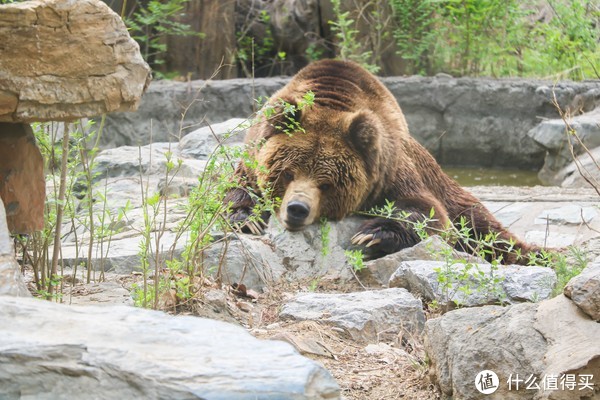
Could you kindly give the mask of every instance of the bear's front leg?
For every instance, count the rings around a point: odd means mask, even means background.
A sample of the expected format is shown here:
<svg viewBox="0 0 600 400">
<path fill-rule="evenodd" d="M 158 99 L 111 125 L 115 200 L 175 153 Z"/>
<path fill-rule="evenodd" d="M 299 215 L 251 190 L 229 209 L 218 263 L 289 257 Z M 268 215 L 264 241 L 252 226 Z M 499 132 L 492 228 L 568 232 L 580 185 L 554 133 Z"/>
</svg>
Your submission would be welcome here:
<svg viewBox="0 0 600 400">
<path fill-rule="evenodd" d="M 378 217 L 365 221 L 351 240 L 352 244 L 364 247 L 365 254 L 369 260 L 385 256 L 415 245 L 420 242 L 421 238 L 414 226 L 423 222 L 430 216 L 433 208 L 433 218 L 428 220 L 426 229 L 429 234 L 436 230 L 441 230 L 448 225 L 447 213 L 444 207 L 435 199 L 420 198 L 422 199 L 406 199 L 396 202 L 397 209 L 408 214 L 406 218 L 392 218 Z"/>
<path fill-rule="evenodd" d="M 231 190 L 226 194 L 223 203 L 229 206 L 229 211 L 227 215 L 228 220 L 232 227 L 236 230 L 257 235 L 262 234 L 270 216 L 268 212 L 261 212 L 260 216 L 254 214 L 256 202 L 249 193 L 248 189 L 239 187 Z"/>
<path fill-rule="evenodd" d="M 240 184 L 227 192 L 223 200 L 223 204 L 228 208 L 227 218 L 232 227 L 237 230 L 258 235 L 262 234 L 270 216 L 269 212 L 263 211 L 260 216 L 254 214 L 257 203 L 260 199 L 259 195 L 251 183 L 248 175 L 244 172 L 241 164 L 236 170 L 237 179 Z"/>
</svg>

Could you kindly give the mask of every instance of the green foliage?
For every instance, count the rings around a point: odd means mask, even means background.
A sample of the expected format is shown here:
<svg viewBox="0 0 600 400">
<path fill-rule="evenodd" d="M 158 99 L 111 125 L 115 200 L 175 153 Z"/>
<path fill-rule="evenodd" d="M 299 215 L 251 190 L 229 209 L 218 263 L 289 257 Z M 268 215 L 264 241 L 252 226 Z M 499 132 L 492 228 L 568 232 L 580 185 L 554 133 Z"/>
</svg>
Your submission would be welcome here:
<svg viewBox="0 0 600 400">
<path fill-rule="evenodd" d="M 277 102 L 275 106 L 265 105 L 257 116 L 235 128 L 221 139 L 221 143 L 210 156 L 204 169 L 198 180 L 198 184 L 191 192 L 188 200 L 186 220 L 182 221 L 178 229 L 179 235 L 189 230 L 190 234 L 181 258 L 172 257 L 166 261 L 169 268 L 169 274 L 158 281 L 159 271 L 155 270 L 155 281 L 141 288 L 140 299 L 142 306 L 147 306 L 144 301 L 154 301 L 156 309 L 162 292 L 169 291 L 174 292 L 178 302 L 194 297 L 196 290 L 194 277 L 212 273 L 218 282 L 223 274 L 222 265 L 207 265 L 203 256 L 204 251 L 215 243 L 215 235 L 227 237 L 234 229 L 226 217 L 231 206 L 223 203 L 226 193 L 244 183 L 230 179 L 234 174 L 234 165 L 232 160 L 239 160 L 251 168 L 258 168 L 257 161 L 248 147 L 229 147 L 224 145 L 234 132 L 242 128 L 246 128 L 265 119 L 269 120 L 278 116 L 283 117 L 284 123 L 283 132 L 290 133 L 304 130 L 293 117 L 297 112 L 311 106 L 314 101 L 314 94 L 308 91 L 296 106 L 283 101 Z M 252 226 L 259 227 L 266 225 L 261 216 L 266 213 L 274 213 L 281 200 L 272 197 L 269 185 L 263 182 L 260 186 L 261 193 L 255 193 L 249 188 L 243 187 L 257 200 L 253 211 L 245 223 Z M 142 269 L 145 276 L 149 267 L 143 254 L 148 254 L 147 244 L 148 238 L 141 249 Z M 173 166 L 172 170 L 167 172 L 167 181 L 173 178 L 181 165 L 180 161 L 178 164 L 166 163 Z M 151 208 L 148 226 L 154 226 L 154 219 L 158 212 L 156 208 Z M 159 198 L 150 197 L 147 204 L 152 207 L 161 202 Z M 149 237 L 150 230 L 144 234 Z M 153 289 L 156 293 L 148 295 Z M 227 251 L 226 244 L 223 251 Z"/>
<path fill-rule="evenodd" d="M 407 63 L 407 72 L 413 74 L 426 74 L 431 71 L 429 54 L 435 42 L 436 37 L 436 33 L 434 29 L 434 18 L 435 6 L 433 2 L 420 0 L 390 0 L 390 5 L 392 9 L 395 26 L 393 34 L 397 45 L 397 52 Z"/>
<path fill-rule="evenodd" d="M 137 3 L 137 9 L 130 18 L 123 18 L 130 31 L 131 36 L 139 43 L 142 54 L 145 60 L 154 67 L 164 64 L 167 51 L 167 45 L 164 39 L 168 36 L 191 36 L 204 37 L 203 33 L 193 31 L 190 25 L 181 23 L 174 19 L 183 11 L 185 5 L 189 0 L 151 0 L 146 3 Z M 161 73 L 157 72 L 158 77 L 164 77 Z"/>
<path fill-rule="evenodd" d="M 329 248 L 330 242 L 329 234 L 331 230 L 331 226 L 326 218 L 322 217 L 320 221 L 320 225 L 321 247 L 321 253 L 324 257 L 328 255 L 330 250 Z"/>
<path fill-rule="evenodd" d="M 364 269 L 365 268 L 364 261 L 364 256 L 361 250 L 346 250 L 344 253 L 350 266 L 352 267 L 354 271 L 358 272 Z"/>
<path fill-rule="evenodd" d="M 527 76 L 583 79 L 600 78 L 600 6 L 591 0 L 547 0 L 544 5 L 532 0 L 387 0 L 387 12 L 381 0 L 364 0 L 355 3 L 352 8 L 338 0 L 332 0 L 335 20 L 330 22 L 335 38 L 339 57 L 356 61 L 371 71 L 376 71 L 381 61 L 381 55 L 389 46 L 386 34 L 391 31 L 395 42 L 395 51 L 401 59 L 405 73 L 430 75 L 441 72 L 462 76 Z M 548 21 L 538 21 L 535 14 L 542 6 L 549 6 L 553 12 Z M 388 19 L 384 18 L 385 13 L 392 16 Z"/>
<path fill-rule="evenodd" d="M 482 236 L 475 236 L 467 220 L 463 217 L 456 226 L 452 225 L 444 229 L 435 229 L 430 225 L 435 221 L 433 209 L 429 215 L 419 219 L 411 218 L 409 213 L 396 209 L 393 202 L 387 201 L 385 205 L 360 214 L 376 217 L 383 217 L 394 220 L 413 229 L 423 241 L 433 234 L 438 235 L 449 244 L 459 243 L 478 258 L 465 259 L 458 256 L 454 248 L 450 246 L 440 248 L 428 247 L 434 260 L 443 261 L 443 265 L 435 270 L 442 295 L 443 306 L 437 300 L 431 306 L 446 311 L 449 304 L 461 307 L 463 298 L 475 292 L 484 298 L 496 298 L 502 304 L 506 296 L 502 285 L 504 278 L 497 272 L 502 268 L 503 254 L 512 252 L 521 257 L 519 250 L 514 249 L 515 242 L 500 239 L 498 233 L 492 232 Z M 558 252 L 541 250 L 539 254 L 533 253 L 528 254 L 530 265 L 543 266 L 553 268 L 557 275 L 557 284 L 553 289 L 553 296 L 562 293 L 564 287 L 571 278 L 579 274 L 587 264 L 586 255 L 572 247 L 570 258 Z M 487 260 L 490 264 L 490 271 L 483 271 L 476 259 Z"/>
<path fill-rule="evenodd" d="M 531 258 L 530 263 L 532 265 L 542 265 L 547 266 L 553 269 L 557 276 L 557 282 L 551 295 L 556 296 L 562 293 L 567 283 L 574 277 L 580 274 L 583 269 L 587 266 L 588 262 L 586 255 L 579 249 L 575 247 L 569 247 L 567 254 L 543 250 L 535 257 Z"/>
<path fill-rule="evenodd" d="M 567 4 L 562 1 L 548 1 L 556 15 L 548 24 L 538 24 L 534 29 L 533 34 L 540 45 L 527 49 L 525 56 L 531 59 L 531 63 L 537 61 L 546 66 L 548 73 L 559 72 L 564 77 L 575 79 L 600 78 L 598 67 L 600 63 L 600 5 L 580 0 L 575 0 Z"/>
<path fill-rule="evenodd" d="M 47 182 L 51 183 L 50 188 L 47 192 L 45 210 L 45 224 L 43 230 L 28 237 L 18 237 L 27 259 L 34 269 L 34 279 L 38 292 L 48 298 L 59 299 L 64 282 L 56 280 L 58 271 L 54 272 L 51 267 L 57 233 L 59 208 L 63 216 L 62 221 L 74 228 L 69 234 L 73 236 L 76 249 L 76 258 L 73 263 L 75 276 L 80 265 L 87 265 L 86 282 L 90 282 L 92 278 L 91 260 L 94 253 L 99 256 L 100 279 L 102 278 L 104 259 L 110 248 L 112 237 L 124 227 L 123 220 L 129 207 L 129 202 L 114 213 L 106 207 L 107 191 L 95 170 L 95 157 L 98 151 L 98 143 L 102 130 L 103 118 L 97 130 L 92 120 L 87 123 L 63 124 L 61 133 L 57 124 L 33 124 L 33 130 L 44 161 Z M 64 200 L 60 201 L 59 196 L 61 184 L 59 175 L 66 170 L 65 193 Z M 69 132 L 67 147 L 63 146 L 65 128 Z M 62 158 L 65 147 L 67 152 L 66 158 Z"/>
<path fill-rule="evenodd" d="M 341 4 L 341 0 L 331 0 L 334 14 L 336 19 L 332 21 L 328 21 L 337 40 L 336 46 L 338 50 L 338 57 L 343 60 L 350 60 L 356 62 L 372 73 L 377 73 L 380 69 L 380 67 L 369 62 L 372 55 L 372 51 L 365 51 L 359 42 L 358 37 L 359 32 L 355 25 L 355 20 L 350 17 L 350 11 L 342 12 Z"/>
<path fill-rule="evenodd" d="M 286 52 L 276 48 L 275 40 L 271 25 L 271 17 L 266 10 L 262 10 L 253 20 L 251 17 L 248 24 L 240 28 L 236 33 L 237 42 L 236 57 L 245 73 L 249 77 L 254 76 L 254 69 L 262 71 L 261 75 L 271 75 L 277 66 L 284 63 L 287 56 Z M 252 29 L 255 25 L 260 26 L 262 33 L 260 40 L 255 40 Z"/>
<path fill-rule="evenodd" d="M 254 123 L 264 120 L 267 121 L 278 121 L 273 125 L 276 130 L 277 129 L 290 136 L 294 133 L 299 132 L 305 132 L 298 119 L 296 118 L 300 111 L 312 107 L 314 104 L 315 94 L 311 91 L 307 91 L 297 105 L 293 104 L 282 99 L 277 100 L 274 104 L 267 104 L 263 105 L 254 120 Z"/>
</svg>

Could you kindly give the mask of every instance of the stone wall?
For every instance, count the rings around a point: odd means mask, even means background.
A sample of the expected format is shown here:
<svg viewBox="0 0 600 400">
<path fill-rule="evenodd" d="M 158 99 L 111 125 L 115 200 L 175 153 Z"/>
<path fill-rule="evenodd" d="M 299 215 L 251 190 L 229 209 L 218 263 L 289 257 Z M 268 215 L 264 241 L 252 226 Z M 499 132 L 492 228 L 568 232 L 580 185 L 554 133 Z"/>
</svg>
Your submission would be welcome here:
<svg viewBox="0 0 600 400">
<path fill-rule="evenodd" d="M 547 118 L 558 118 L 558 114 L 552 102 L 553 92 L 562 108 L 570 108 L 575 111 L 591 109 L 600 99 L 597 82 L 564 82 L 556 84 L 548 81 L 517 79 L 491 79 L 453 78 L 446 75 L 433 77 L 404 77 L 382 78 L 383 82 L 392 92 L 402 107 L 413 135 L 428 148 L 442 164 L 531 169 L 539 169 L 544 162 L 545 150 L 527 135 L 528 131 Z M 153 82 L 144 96 L 137 113 L 114 113 L 108 117 L 103 134 L 103 146 L 142 145 L 152 142 L 173 141 L 202 125 L 218 123 L 234 117 L 246 118 L 251 115 L 260 96 L 268 96 L 284 85 L 290 78 L 263 78 L 259 79 L 236 79 L 220 81 L 193 81 L 185 83 L 168 81 Z"/>
</svg>

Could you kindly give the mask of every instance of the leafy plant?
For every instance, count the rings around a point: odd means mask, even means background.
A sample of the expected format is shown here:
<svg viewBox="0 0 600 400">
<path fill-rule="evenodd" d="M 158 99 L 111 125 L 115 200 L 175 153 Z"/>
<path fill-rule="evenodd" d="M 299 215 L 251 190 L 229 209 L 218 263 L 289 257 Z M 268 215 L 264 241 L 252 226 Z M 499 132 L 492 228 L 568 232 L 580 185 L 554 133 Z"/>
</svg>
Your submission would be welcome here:
<svg viewBox="0 0 600 400">
<path fill-rule="evenodd" d="M 344 253 L 348 261 L 348 262 L 355 272 L 359 272 L 365 268 L 364 261 L 364 256 L 361 250 L 346 250 Z"/>
<path fill-rule="evenodd" d="M 179 22 L 175 19 L 183 10 L 185 5 L 189 0 L 152 0 L 142 3 L 138 2 L 136 10 L 131 17 L 125 17 L 124 20 L 130 31 L 131 35 L 140 45 L 140 49 L 145 60 L 154 67 L 164 64 L 167 51 L 167 45 L 164 39 L 167 36 L 194 36 L 202 38 L 206 35 L 202 33 L 193 31 L 190 25 Z M 160 72 L 156 72 L 159 77 L 164 77 Z"/>
<path fill-rule="evenodd" d="M 331 229 L 331 227 L 326 218 L 321 218 L 320 223 L 321 248 L 321 253 L 324 257 L 328 255 L 330 250 L 329 248 L 330 242 L 329 236 Z"/>
<path fill-rule="evenodd" d="M 531 265 L 545 265 L 551 267 L 555 272 L 557 276 L 557 283 L 553 289 L 552 296 L 556 296 L 562 293 L 567 283 L 574 277 L 580 274 L 583 269 L 587 266 L 588 261 L 585 253 L 581 251 L 581 249 L 571 246 L 566 254 L 542 250 L 537 256 L 532 258 L 530 262 Z"/>
<path fill-rule="evenodd" d="M 390 5 L 392 9 L 395 26 L 393 33 L 397 47 L 397 53 L 407 62 L 407 72 L 412 73 L 425 74 L 431 71 L 431 65 L 430 53 L 433 49 L 436 38 L 436 33 L 434 25 L 435 21 L 435 5 L 432 1 L 414 0 L 390 0 Z"/>
<path fill-rule="evenodd" d="M 236 57 L 246 76 L 253 77 L 257 74 L 260 76 L 271 76 L 278 66 L 282 66 L 286 60 L 287 53 L 276 47 L 275 39 L 272 28 L 271 15 L 265 10 L 261 10 L 256 16 L 248 15 L 246 18 L 247 22 L 236 32 L 237 42 Z M 255 36 L 255 31 L 262 32 L 258 40 Z"/>
<path fill-rule="evenodd" d="M 365 51 L 359 42 L 358 37 L 359 32 L 355 25 L 355 20 L 350 17 L 350 11 L 342 12 L 341 0 L 332 0 L 333 11 L 335 16 L 335 20 L 329 22 L 337 40 L 335 44 L 338 50 L 338 57 L 343 60 L 350 60 L 356 62 L 372 73 L 376 73 L 380 70 L 379 66 L 370 63 L 369 60 L 372 55 L 372 51 Z"/>
</svg>

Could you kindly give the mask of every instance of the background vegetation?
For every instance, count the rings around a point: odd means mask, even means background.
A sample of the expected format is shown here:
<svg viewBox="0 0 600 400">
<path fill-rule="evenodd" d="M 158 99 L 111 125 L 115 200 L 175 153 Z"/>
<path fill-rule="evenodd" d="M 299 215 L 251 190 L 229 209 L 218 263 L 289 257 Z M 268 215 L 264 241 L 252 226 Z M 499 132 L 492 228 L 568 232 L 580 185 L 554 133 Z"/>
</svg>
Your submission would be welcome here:
<svg viewBox="0 0 600 400">
<path fill-rule="evenodd" d="M 256 7 L 253 2 L 236 1 L 234 6 L 220 11 L 233 14 L 234 24 L 219 26 L 220 34 L 230 28 L 235 40 L 223 49 L 222 63 L 234 65 L 238 76 L 267 76 L 277 74 L 292 74 L 310 61 L 326 57 L 335 57 L 357 61 L 372 71 L 384 75 L 420 74 L 427 75 L 446 73 L 456 76 L 533 77 L 580 80 L 600 77 L 600 3 L 595 0 L 323 0 L 318 3 L 320 27 L 309 23 L 299 28 L 293 16 L 280 17 L 281 12 L 289 11 L 276 5 Z M 214 40 L 215 34 L 207 25 L 205 33 L 195 32 L 193 27 L 179 22 L 191 18 L 190 12 L 202 12 L 202 7 L 190 8 L 192 0 L 136 1 L 124 18 L 154 68 L 166 73 L 170 72 L 162 60 L 175 57 L 166 46 L 169 37 L 194 35 L 199 47 L 205 40 Z M 296 36 L 304 34 L 299 44 Z M 300 32 L 284 32 L 289 28 Z"/>
</svg>

